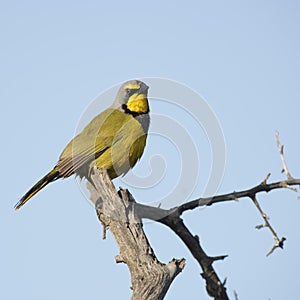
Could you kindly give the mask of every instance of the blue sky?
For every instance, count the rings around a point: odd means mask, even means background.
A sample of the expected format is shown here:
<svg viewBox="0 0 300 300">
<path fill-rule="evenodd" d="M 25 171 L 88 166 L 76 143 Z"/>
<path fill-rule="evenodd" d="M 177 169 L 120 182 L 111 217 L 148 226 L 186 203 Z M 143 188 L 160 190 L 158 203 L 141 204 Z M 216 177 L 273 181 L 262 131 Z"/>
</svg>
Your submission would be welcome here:
<svg viewBox="0 0 300 300">
<path fill-rule="evenodd" d="M 218 193 L 223 193 L 248 188 L 260 182 L 268 172 L 272 173 L 270 180 L 284 179 L 275 139 L 275 130 L 279 130 L 290 172 L 299 178 L 299 139 L 298 135 L 300 64 L 299 23 L 300 6 L 298 1 L 153 1 L 146 3 L 139 1 L 52 1 L 0 2 L 1 47 L 0 92 L 2 107 L 2 197 L 0 212 L 0 226 L 1 246 L 0 299 L 92 299 L 107 298 L 130 299 L 130 281 L 126 265 L 116 265 L 113 258 L 119 252 L 110 233 L 105 241 L 101 240 L 102 229 L 92 208 L 79 190 L 74 178 L 55 182 L 39 194 L 19 212 L 13 211 L 13 206 L 31 185 L 54 166 L 62 149 L 73 136 L 82 114 L 94 98 L 112 86 L 129 79 L 151 77 L 168 78 L 187 85 L 204 97 L 218 118 L 223 132 L 226 146 L 226 168 Z M 269 215 L 279 235 L 288 237 L 284 251 L 278 250 L 269 257 L 265 257 L 274 240 L 267 230 L 257 231 L 254 227 L 262 221 L 250 200 L 222 204 L 189 212 L 182 216 L 193 233 L 199 235 L 203 246 L 209 255 L 229 254 L 225 261 L 216 263 L 215 268 L 222 279 L 227 278 L 228 292 L 232 299 L 234 289 L 241 299 L 293 299 L 298 293 L 299 253 L 299 195 L 290 191 L 276 191 L 259 197 L 262 206 Z M 165 299 L 181 299 L 187 295 L 191 299 L 210 299 L 206 294 L 199 267 L 180 240 L 159 224 L 147 223 L 144 228 L 160 261 L 167 262 L 174 257 L 187 259 L 186 267 L 173 283 Z M 151 137 L 137 170 L 142 174 L 151 155 L 165 151 L 169 144 Z M 210 153 L 204 133 L 199 130 L 199 140 L 195 137 L 200 155 L 200 177 L 205 175 L 209 166 L 206 158 Z M 148 189 L 141 191 L 133 190 L 138 201 L 145 202 L 161 191 Z M 152 101 L 152 114 L 167 110 L 162 103 Z M 200 184 L 193 193 L 193 197 L 200 196 L 203 191 Z M 171 174 L 176 174 L 176 168 L 171 170 Z"/>
</svg>

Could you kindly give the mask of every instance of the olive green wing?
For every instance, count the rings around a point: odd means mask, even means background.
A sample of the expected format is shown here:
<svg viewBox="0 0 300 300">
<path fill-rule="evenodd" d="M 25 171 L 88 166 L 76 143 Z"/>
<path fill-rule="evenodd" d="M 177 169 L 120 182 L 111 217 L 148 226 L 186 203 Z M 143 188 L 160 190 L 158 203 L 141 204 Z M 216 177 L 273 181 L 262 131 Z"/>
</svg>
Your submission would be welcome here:
<svg viewBox="0 0 300 300">
<path fill-rule="evenodd" d="M 124 122 L 124 113 L 114 109 L 107 109 L 97 116 L 84 128 L 82 132 L 72 139 L 63 151 L 58 161 L 57 168 L 61 176 L 67 177 L 75 173 L 83 177 L 87 173 L 89 165 L 93 161 L 110 148 L 116 134 L 122 126 Z"/>
</svg>

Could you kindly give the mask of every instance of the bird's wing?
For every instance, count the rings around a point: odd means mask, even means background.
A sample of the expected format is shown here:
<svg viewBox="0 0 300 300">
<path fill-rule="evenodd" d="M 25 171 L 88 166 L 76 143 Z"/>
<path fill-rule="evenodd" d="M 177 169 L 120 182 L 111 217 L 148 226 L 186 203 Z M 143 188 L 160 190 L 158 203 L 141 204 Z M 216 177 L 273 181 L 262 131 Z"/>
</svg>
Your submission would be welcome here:
<svg viewBox="0 0 300 300">
<path fill-rule="evenodd" d="M 88 165 L 108 149 L 110 148 L 117 133 L 123 125 L 126 115 L 118 110 L 112 109 L 107 109 L 97 116 L 75 137 L 70 142 L 63 151 L 58 161 L 57 168 L 62 176 L 67 177 L 79 171 L 83 166 Z"/>
</svg>

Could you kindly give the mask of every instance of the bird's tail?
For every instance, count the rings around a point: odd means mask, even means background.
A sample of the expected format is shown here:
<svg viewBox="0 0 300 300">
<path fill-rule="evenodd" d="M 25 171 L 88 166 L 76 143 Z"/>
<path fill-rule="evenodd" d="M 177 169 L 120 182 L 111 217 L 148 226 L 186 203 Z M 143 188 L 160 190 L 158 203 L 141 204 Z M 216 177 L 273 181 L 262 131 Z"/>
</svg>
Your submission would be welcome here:
<svg viewBox="0 0 300 300">
<path fill-rule="evenodd" d="M 58 170 L 55 168 L 52 170 L 34 185 L 19 201 L 15 206 L 16 211 L 17 210 L 21 207 L 32 197 L 37 193 L 49 183 L 57 179 L 59 174 Z"/>
</svg>

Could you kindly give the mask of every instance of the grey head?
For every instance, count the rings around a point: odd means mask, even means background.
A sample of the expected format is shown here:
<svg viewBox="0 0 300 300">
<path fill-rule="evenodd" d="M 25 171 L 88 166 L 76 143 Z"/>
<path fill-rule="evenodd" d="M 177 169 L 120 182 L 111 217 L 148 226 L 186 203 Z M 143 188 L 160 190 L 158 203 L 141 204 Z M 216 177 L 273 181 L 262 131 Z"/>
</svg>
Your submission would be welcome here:
<svg viewBox="0 0 300 300">
<path fill-rule="evenodd" d="M 149 128 L 150 121 L 149 112 L 148 95 L 148 91 L 149 87 L 143 82 L 139 80 L 131 80 L 122 84 L 117 94 L 116 98 L 111 107 L 112 108 L 117 109 L 125 113 L 131 114 L 132 116 L 140 122 L 143 128 L 145 133 L 147 133 Z"/>
<path fill-rule="evenodd" d="M 122 107 L 124 104 L 126 105 L 130 97 L 134 94 L 142 94 L 146 96 L 147 98 L 149 87 L 143 82 L 139 80 L 131 80 L 122 84 L 120 88 L 119 89 L 114 102 L 113 103 L 111 107 L 116 109 L 123 110 Z"/>
</svg>

